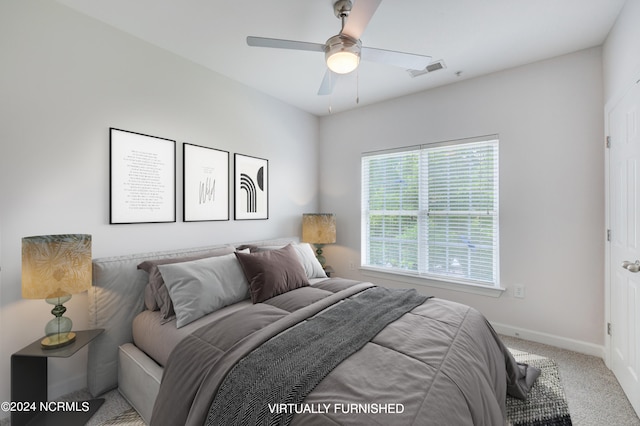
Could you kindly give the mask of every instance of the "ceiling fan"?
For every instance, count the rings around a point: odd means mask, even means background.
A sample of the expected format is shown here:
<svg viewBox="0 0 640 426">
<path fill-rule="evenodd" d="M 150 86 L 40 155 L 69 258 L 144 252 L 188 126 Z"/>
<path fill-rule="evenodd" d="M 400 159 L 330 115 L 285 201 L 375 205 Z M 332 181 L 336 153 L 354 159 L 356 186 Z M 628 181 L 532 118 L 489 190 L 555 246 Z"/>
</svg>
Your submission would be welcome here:
<svg viewBox="0 0 640 426">
<path fill-rule="evenodd" d="M 430 64 L 431 57 L 427 56 L 367 47 L 363 47 L 360 38 L 365 29 L 382 0 L 354 0 L 337 0 L 333 5 L 335 16 L 341 20 L 342 26 L 340 33 L 329 38 L 324 44 L 250 36 L 246 39 L 249 46 L 324 52 L 328 69 L 324 77 L 318 92 L 319 95 L 326 95 L 332 92 L 339 75 L 350 73 L 358 67 L 360 59 L 387 64 L 410 70 L 423 70 Z"/>
</svg>

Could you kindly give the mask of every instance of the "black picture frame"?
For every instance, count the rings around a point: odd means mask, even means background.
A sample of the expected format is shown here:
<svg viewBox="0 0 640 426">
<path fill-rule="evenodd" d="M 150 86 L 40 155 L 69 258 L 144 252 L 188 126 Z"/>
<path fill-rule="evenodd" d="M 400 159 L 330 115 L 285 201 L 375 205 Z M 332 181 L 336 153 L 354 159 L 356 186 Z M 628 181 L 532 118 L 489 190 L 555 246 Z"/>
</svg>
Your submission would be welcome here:
<svg viewBox="0 0 640 426">
<path fill-rule="evenodd" d="M 234 220 L 261 220 L 268 219 L 269 211 L 269 164 L 267 159 L 266 159 L 235 153 L 234 156 Z"/>
<path fill-rule="evenodd" d="M 110 127 L 110 224 L 159 223 L 176 222 L 176 141 L 155 136 Z"/>
<path fill-rule="evenodd" d="M 210 221 L 229 221 L 229 202 L 230 198 L 229 191 L 229 152 L 217 149 L 187 143 L 183 143 L 183 222 Z"/>
</svg>

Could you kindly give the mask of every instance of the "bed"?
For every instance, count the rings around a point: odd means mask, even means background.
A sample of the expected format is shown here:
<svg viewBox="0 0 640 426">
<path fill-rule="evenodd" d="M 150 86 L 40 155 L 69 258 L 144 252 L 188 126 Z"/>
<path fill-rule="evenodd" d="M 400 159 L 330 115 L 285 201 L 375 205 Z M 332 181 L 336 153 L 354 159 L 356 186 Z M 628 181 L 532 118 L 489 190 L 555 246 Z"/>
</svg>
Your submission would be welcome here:
<svg viewBox="0 0 640 426">
<path fill-rule="evenodd" d="M 149 425 L 281 424 L 304 425 L 344 424 L 505 425 L 505 395 L 524 398 L 540 371 L 516 363 L 486 319 L 472 307 L 422 295 L 414 290 L 391 290 L 370 283 L 325 276 L 310 247 L 293 237 L 271 240 L 95 259 L 93 286 L 90 292 L 90 325 L 106 331 L 89 346 L 88 389 L 95 397 L 116 387 Z"/>
</svg>

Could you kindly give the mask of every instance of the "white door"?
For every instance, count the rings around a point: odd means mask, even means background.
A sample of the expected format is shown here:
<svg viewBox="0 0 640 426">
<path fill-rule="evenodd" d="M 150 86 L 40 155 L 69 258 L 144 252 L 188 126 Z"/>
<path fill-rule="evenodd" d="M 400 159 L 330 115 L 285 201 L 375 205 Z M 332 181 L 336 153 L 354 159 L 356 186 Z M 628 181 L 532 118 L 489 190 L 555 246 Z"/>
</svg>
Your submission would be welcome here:
<svg viewBox="0 0 640 426">
<path fill-rule="evenodd" d="M 636 84 L 613 108 L 608 115 L 608 126 L 611 145 L 609 151 L 609 207 L 610 239 L 609 280 L 610 352 L 609 356 L 610 366 L 637 413 L 640 413 L 640 274 L 640 211 L 640 84 Z"/>
</svg>

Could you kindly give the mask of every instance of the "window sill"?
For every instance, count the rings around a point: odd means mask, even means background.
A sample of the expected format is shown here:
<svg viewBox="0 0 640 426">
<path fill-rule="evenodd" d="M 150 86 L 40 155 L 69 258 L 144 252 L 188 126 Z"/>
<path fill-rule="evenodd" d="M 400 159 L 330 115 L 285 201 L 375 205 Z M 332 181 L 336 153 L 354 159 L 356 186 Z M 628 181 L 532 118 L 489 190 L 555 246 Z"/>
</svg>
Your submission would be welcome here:
<svg viewBox="0 0 640 426">
<path fill-rule="evenodd" d="M 431 278 L 425 278 L 408 274 L 404 274 L 400 272 L 390 272 L 371 268 L 361 267 L 360 271 L 364 276 L 376 278 L 380 278 L 399 282 L 419 285 L 427 287 L 463 292 L 492 297 L 499 298 L 506 289 L 502 288 L 479 285 L 449 281 L 442 281 Z"/>
</svg>

